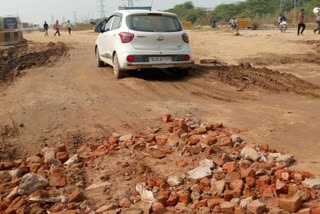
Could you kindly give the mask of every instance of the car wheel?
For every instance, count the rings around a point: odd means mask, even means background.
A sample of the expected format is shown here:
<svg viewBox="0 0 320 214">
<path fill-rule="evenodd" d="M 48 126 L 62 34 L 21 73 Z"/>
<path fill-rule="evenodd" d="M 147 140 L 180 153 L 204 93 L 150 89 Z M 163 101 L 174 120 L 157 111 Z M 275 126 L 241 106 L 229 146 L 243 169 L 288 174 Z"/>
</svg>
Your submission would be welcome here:
<svg viewBox="0 0 320 214">
<path fill-rule="evenodd" d="M 124 72 L 125 71 L 121 70 L 119 61 L 117 55 L 117 54 L 114 55 L 113 64 L 113 68 L 114 74 L 117 79 L 120 79 L 124 77 Z"/>
<path fill-rule="evenodd" d="M 96 50 L 96 58 L 98 67 L 103 67 L 105 65 L 103 61 L 101 61 L 99 51 L 97 47 Z"/>
</svg>

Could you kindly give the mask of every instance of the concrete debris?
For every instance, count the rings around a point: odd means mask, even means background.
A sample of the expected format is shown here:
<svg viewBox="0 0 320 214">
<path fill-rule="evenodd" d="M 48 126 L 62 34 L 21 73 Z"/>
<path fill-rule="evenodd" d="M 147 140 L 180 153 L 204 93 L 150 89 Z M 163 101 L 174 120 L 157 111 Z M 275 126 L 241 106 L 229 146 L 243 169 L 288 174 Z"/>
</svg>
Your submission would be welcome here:
<svg viewBox="0 0 320 214">
<path fill-rule="evenodd" d="M 136 190 L 138 191 L 140 195 L 142 200 L 147 202 L 151 202 L 151 203 L 155 201 L 155 200 L 154 196 L 152 192 L 147 190 L 146 189 L 142 184 L 137 184 L 136 186 Z"/>
<path fill-rule="evenodd" d="M 45 189 L 48 185 L 48 180 L 47 180 L 43 177 L 40 175 L 32 173 L 31 173 L 24 175 L 21 181 L 19 186 L 18 193 L 21 195 L 29 195 L 38 190 L 40 190 Z"/>
</svg>

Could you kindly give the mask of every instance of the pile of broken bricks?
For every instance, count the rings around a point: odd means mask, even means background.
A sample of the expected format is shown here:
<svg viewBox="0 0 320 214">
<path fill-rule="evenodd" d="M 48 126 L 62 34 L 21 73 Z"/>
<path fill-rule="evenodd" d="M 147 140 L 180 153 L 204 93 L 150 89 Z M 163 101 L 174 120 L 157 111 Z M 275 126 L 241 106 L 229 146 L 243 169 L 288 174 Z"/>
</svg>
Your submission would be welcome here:
<svg viewBox="0 0 320 214">
<path fill-rule="evenodd" d="M 245 142 L 241 136 L 241 131 L 237 129 L 225 128 L 222 123 L 212 124 L 205 124 L 188 117 L 181 119 L 175 119 L 166 114 L 162 119 L 161 128 L 153 129 L 147 129 L 138 134 L 121 135 L 114 133 L 102 142 L 96 143 L 84 143 L 77 148 L 74 154 L 69 153 L 66 144 L 60 143 L 53 147 L 44 147 L 41 152 L 24 160 L 15 160 L 0 162 L 0 213 L 8 214 L 23 213 L 56 213 L 60 214 L 91 213 L 152 213 L 156 214 L 169 213 L 251 213 L 255 214 L 270 213 L 274 214 L 287 213 L 313 214 L 320 213 L 320 179 L 315 178 L 311 173 L 288 169 L 294 162 L 294 157 L 289 154 L 285 154 L 272 149 L 267 145 L 255 145 Z M 118 188 L 123 188 L 112 182 L 111 175 L 101 177 L 101 182 L 95 183 L 89 183 L 85 173 L 90 167 L 92 172 L 92 163 L 103 163 L 106 157 L 118 154 L 123 154 L 127 151 L 133 151 L 142 155 L 147 158 L 166 161 L 168 156 L 176 158 L 174 163 L 168 162 L 166 167 L 174 166 L 182 169 L 175 175 L 158 174 L 151 162 L 144 165 L 133 165 L 134 172 L 126 173 L 124 179 L 130 180 L 132 185 L 127 196 L 122 198 L 113 198 L 111 193 L 108 200 L 98 204 L 90 198 L 89 191 L 114 185 Z M 118 171 L 125 170 L 130 164 L 126 164 Z"/>
</svg>

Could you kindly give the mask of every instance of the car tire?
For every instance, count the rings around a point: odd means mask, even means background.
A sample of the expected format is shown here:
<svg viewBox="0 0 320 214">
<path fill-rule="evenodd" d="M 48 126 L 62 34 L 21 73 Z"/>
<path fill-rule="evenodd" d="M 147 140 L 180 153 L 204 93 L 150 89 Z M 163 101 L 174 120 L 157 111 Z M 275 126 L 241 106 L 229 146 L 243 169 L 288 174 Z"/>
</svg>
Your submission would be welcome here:
<svg viewBox="0 0 320 214">
<path fill-rule="evenodd" d="M 117 56 L 117 54 L 115 54 L 113 60 L 113 68 L 114 74 L 117 79 L 120 79 L 124 77 L 124 72 L 125 71 L 121 70 L 119 60 Z"/>
<path fill-rule="evenodd" d="M 103 61 L 101 61 L 99 51 L 97 46 L 96 50 L 96 54 L 97 66 L 100 67 L 104 67 L 104 65 L 105 65 Z"/>
</svg>

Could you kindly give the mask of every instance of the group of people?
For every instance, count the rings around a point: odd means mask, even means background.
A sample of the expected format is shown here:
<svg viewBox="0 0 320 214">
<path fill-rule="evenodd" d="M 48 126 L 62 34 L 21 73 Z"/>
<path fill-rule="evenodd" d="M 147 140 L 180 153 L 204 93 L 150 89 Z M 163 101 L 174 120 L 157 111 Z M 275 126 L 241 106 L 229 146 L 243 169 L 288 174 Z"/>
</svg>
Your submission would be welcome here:
<svg viewBox="0 0 320 214">
<path fill-rule="evenodd" d="M 56 32 L 55 31 L 54 36 L 59 35 L 57 36 L 61 36 L 60 31 L 61 26 L 60 25 L 58 19 L 55 24 L 54 23 L 53 27 Z M 43 27 L 45 31 L 45 36 L 49 36 L 48 32 L 49 28 L 49 26 L 45 20 Z M 68 20 L 66 26 L 68 30 L 69 34 L 70 36 L 71 34 L 72 29 L 72 25 L 70 21 L 71 20 Z"/>
<path fill-rule="evenodd" d="M 304 30 L 306 29 L 306 26 L 304 22 L 304 9 L 301 9 L 300 14 L 299 12 L 298 23 L 298 28 L 297 35 L 303 35 Z M 235 17 L 231 17 L 229 23 L 233 31 L 237 31 L 238 29 L 238 23 Z M 320 33 L 320 9 L 319 7 L 317 14 L 316 12 L 318 28 L 314 29 L 314 32 L 316 35 L 317 31 L 319 35 Z M 280 14 L 280 16 L 278 20 L 278 28 L 283 22 L 287 22 L 287 18 L 282 14 Z"/>
<path fill-rule="evenodd" d="M 305 31 L 306 27 L 304 20 L 304 9 L 301 9 L 301 10 L 298 17 L 298 26 L 297 35 L 303 35 L 304 31 Z M 320 9 L 318 9 L 317 14 L 316 12 L 318 28 L 314 29 L 314 33 L 315 35 L 318 31 L 318 34 L 320 34 Z M 279 27 L 282 22 L 287 22 L 287 21 L 286 17 L 282 14 L 281 14 L 278 20 L 278 25 Z"/>
</svg>

